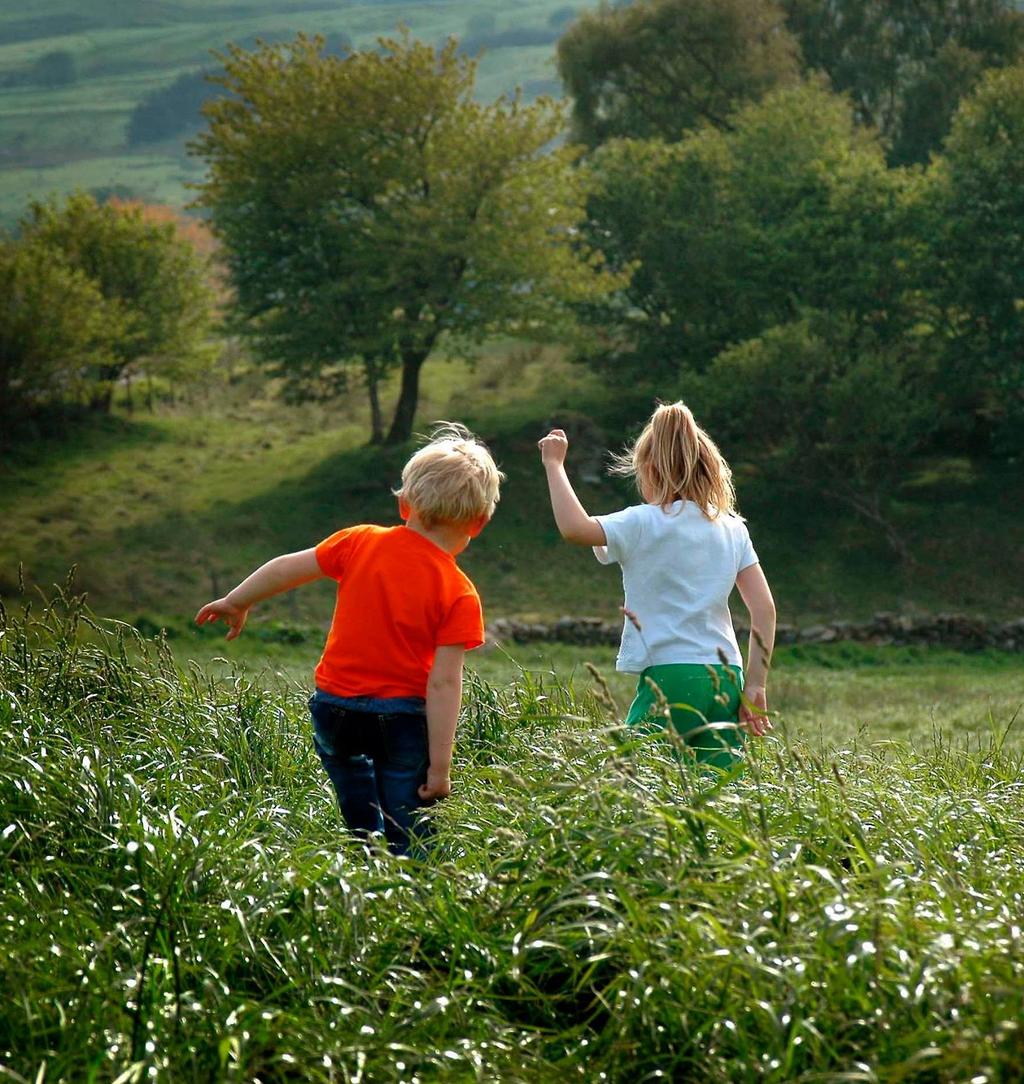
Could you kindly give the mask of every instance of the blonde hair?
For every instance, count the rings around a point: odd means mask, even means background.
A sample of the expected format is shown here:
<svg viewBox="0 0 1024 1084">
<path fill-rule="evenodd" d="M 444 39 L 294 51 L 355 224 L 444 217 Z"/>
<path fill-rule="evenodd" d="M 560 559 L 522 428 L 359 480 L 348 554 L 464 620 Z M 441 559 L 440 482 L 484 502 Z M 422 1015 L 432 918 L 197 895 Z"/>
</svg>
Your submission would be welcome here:
<svg viewBox="0 0 1024 1084">
<path fill-rule="evenodd" d="M 711 520 L 736 512 L 736 499 L 731 469 L 714 442 L 696 422 L 690 409 L 681 401 L 659 404 L 642 432 L 630 448 L 614 456 L 611 473 L 635 478 L 644 500 L 665 507 L 677 500 L 690 500 Z"/>
<path fill-rule="evenodd" d="M 484 516 L 491 517 L 499 499 L 499 487 L 505 476 L 497 467 L 488 449 L 465 427 L 457 423 L 439 422 L 433 429 L 426 444 L 411 457 L 403 469 L 401 487 L 392 492 L 413 509 L 427 528 L 442 524 L 467 525 Z"/>
</svg>

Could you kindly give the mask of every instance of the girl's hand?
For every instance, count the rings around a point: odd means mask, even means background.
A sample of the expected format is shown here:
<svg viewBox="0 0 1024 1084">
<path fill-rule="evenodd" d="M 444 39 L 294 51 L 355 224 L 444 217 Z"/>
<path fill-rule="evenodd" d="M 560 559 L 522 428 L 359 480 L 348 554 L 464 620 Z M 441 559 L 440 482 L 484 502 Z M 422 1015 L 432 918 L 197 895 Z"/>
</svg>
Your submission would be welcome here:
<svg viewBox="0 0 1024 1084">
<path fill-rule="evenodd" d="M 754 736 L 763 736 L 773 729 L 767 713 L 766 690 L 764 686 L 746 686 L 743 690 L 739 712 L 740 724 Z"/>
<path fill-rule="evenodd" d="M 560 429 L 554 429 L 537 443 L 541 453 L 542 461 L 545 466 L 563 464 L 566 457 L 568 442 L 565 432 Z"/>
<path fill-rule="evenodd" d="M 230 641 L 238 637 L 244 628 L 250 607 L 240 607 L 229 602 L 227 596 L 209 603 L 202 607 L 196 616 L 195 621 L 197 625 L 202 626 L 222 619 L 229 627 L 226 639 Z"/>
</svg>

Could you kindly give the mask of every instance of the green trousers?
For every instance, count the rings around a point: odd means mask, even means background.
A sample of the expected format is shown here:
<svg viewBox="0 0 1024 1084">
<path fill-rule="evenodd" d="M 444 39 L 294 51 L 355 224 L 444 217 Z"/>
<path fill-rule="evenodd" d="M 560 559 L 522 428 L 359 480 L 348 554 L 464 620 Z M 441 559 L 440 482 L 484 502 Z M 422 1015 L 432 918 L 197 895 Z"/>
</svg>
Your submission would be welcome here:
<svg viewBox="0 0 1024 1084">
<path fill-rule="evenodd" d="M 641 727 L 652 733 L 669 725 L 657 689 L 667 702 L 672 727 L 683 739 L 697 761 L 724 770 L 730 770 L 742 759 L 745 732 L 737 725 L 743 679 L 742 669 L 737 666 L 690 664 L 669 664 L 649 667 L 640 676 L 635 697 L 626 718 L 627 725 Z"/>
</svg>

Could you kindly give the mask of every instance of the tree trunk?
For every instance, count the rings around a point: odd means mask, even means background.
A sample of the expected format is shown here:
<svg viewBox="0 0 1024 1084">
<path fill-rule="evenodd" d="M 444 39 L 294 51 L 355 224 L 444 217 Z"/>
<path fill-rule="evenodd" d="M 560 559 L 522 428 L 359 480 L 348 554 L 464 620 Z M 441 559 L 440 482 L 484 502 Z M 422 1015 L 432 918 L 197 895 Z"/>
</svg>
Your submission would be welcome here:
<svg viewBox="0 0 1024 1084">
<path fill-rule="evenodd" d="M 115 388 L 125 371 L 126 367 L 123 363 L 119 365 L 108 365 L 100 367 L 97 380 L 93 385 L 89 393 L 89 407 L 94 411 L 107 414 L 111 413 Z"/>
<path fill-rule="evenodd" d="M 368 359 L 365 363 L 365 375 L 371 415 L 371 445 L 378 445 L 384 443 L 384 425 L 379 394 L 379 375 L 375 365 Z"/>
<path fill-rule="evenodd" d="M 432 343 L 403 349 L 402 354 L 402 376 L 400 393 L 386 443 L 390 445 L 402 443 L 411 437 L 418 400 L 420 370 L 430 352 Z"/>
</svg>

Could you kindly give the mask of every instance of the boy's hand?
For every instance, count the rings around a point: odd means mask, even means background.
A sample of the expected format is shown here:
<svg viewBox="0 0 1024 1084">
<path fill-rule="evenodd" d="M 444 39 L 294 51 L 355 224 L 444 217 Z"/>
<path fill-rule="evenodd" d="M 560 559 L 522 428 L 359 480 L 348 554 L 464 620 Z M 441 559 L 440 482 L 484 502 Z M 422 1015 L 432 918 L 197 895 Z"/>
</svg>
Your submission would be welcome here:
<svg viewBox="0 0 1024 1084">
<path fill-rule="evenodd" d="M 763 736 L 773 728 L 767 713 L 766 690 L 764 686 L 746 686 L 743 691 L 739 713 L 741 725 L 755 736 Z"/>
<path fill-rule="evenodd" d="M 542 461 L 545 466 L 563 464 L 566 457 L 568 442 L 565 432 L 560 429 L 554 429 L 537 443 L 541 453 Z"/>
<path fill-rule="evenodd" d="M 225 597 L 209 603 L 202 607 L 196 616 L 195 621 L 197 625 L 201 626 L 221 620 L 228 624 L 229 628 L 226 639 L 230 641 L 238 637 L 244 628 L 250 607 L 240 607 L 231 603 Z"/>
<path fill-rule="evenodd" d="M 434 801 L 449 797 L 451 790 L 451 782 L 448 770 L 436 770 L 428 767 L 427 782 L 418 788 L 419 797 L 424 801 Z"/>
</svg>

